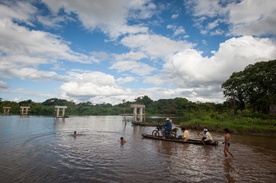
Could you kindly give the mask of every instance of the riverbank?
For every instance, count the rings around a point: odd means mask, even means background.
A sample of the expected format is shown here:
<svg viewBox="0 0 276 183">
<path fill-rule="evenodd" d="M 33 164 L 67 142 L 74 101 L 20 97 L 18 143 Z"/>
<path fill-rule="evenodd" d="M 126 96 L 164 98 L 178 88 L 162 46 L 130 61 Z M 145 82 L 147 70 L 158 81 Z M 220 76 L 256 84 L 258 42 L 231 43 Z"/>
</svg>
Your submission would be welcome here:
<svg viewBox="0 0 276 183">
<path fill-rule="evenodd" d="M 276 137 L 276 120 L 273 118 L 265 118 L 247 117 L 239 115 L 232 116 L 212 115 L 206 115 L 201 117 L 192 119 L 184 122 L 179 123 L 179 127 L 184 126 L 189 129 L 202 130 L 203 128 L 207 128 L 211 131 L 222 132 L 225 128 L 229 128 L 231 133 L 235 134 L 250 135 L 264 136 L 271 137 Z"/>
</svg>

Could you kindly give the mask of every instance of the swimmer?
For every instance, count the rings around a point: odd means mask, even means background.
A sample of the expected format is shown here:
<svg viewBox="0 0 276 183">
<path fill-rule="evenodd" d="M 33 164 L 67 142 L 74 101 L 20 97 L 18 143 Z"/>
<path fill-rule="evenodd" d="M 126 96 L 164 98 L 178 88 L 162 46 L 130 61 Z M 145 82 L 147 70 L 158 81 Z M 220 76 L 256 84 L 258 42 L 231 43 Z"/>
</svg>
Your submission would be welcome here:
<svg viewBox="0 0 276 183">
<path fill-rule="evenodd" d="M 71 135 L 75 137 L 77 136 L 77 132 L 75 130 L 73 134 Z"/>
<path fill-rule="evenodd" d="M 122 138 L 121 136 L 120 140 L 121 144 L 127 143 L 126 142 L 126 141 L 123 136 Z"/>
</svg>

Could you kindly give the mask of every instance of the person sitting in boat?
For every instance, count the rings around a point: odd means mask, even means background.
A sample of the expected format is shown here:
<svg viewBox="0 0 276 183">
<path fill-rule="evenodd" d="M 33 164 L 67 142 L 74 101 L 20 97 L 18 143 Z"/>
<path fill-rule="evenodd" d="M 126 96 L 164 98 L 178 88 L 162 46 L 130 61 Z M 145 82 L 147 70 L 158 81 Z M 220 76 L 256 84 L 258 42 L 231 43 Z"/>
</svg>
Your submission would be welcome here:
<svg viewBox="0 0 276 183">
<path fill-rule="evenodd" d="M 183 133 L 183 135 L 179 135 L 176 139 L 182 141 L 187 141 L 189 138 L 189 134 L 188 130 L 184 129 L 186 128 L 181 128 L 181 129 Z"/>
<path fill-rule="evenodd" d="M 165 134 L 170 131 L 172 130 L 172 123 L 170 119 L 168 118 L 166 118 L 166 122 L 161 126 L 162 128 L 162 134 L 164 138 L 165 136 Z"/>
<path fill-rule="evenodd" d="M 209 142 L 213 141 L 213 139 L 210 133 L 207 128 L 204 128 L 203 130 L 204 134 L 202 138 L 203 141 L 206 142 L 211 141 Z"/>
</svg>

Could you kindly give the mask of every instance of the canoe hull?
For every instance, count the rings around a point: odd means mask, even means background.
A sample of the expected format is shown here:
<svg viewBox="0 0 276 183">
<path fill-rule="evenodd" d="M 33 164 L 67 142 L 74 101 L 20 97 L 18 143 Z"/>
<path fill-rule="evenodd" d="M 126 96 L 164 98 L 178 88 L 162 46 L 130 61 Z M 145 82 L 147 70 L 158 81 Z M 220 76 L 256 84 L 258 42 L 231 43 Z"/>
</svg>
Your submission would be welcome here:
<svg viewBox="0 0 276 183">
<path fill-rule="evenodd" d="M 182 141 L 174 139 L 166 139 L 162 137 L 164 136 L 155 136 L 144 133 L 142 135 L 144 138 L 157 140 L 166 141 L 180 143 L 193 144 L 202 145 L 207 145 L 216 146 L 218 145 L 218 141 L 208 142 L 204 142 L 204 144 L 203 143 L 201 140 L 190 139 L 186 141 Z"/>
</svg>

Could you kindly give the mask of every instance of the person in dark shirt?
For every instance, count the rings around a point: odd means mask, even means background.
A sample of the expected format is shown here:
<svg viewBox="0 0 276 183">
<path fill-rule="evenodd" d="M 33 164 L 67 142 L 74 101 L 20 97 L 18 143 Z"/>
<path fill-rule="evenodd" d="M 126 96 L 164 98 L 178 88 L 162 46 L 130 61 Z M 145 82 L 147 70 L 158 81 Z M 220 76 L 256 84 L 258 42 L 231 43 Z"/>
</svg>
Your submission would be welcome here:
<svg viewBox="0 0 276 183">
<path fill-rule="evenodd" d="M 166 122 L 162 125 L 162 130 L 163 128 L 162 133 L 163 137 L 165 137 L 165 135 L 167 132 L 172 130 L 172 123 L 170 119 L 168 118 L 166 118 Z"/>
</svg>

